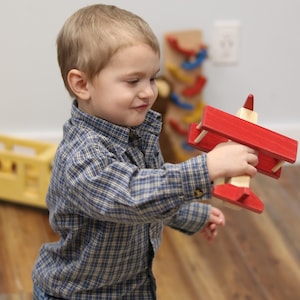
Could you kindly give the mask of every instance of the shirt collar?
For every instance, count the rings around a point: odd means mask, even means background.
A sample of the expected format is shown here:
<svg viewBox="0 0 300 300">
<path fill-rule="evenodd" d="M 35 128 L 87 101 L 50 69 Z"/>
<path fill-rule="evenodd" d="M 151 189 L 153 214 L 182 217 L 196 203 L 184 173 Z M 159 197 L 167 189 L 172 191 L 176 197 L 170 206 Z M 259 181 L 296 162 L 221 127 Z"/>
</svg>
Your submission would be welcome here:
<svg viewBox="0 0 300 300">
<path fill-rule="evenodd" d="M 98 131 L 102 136 L 106 137 L 114 143 L 118 144 L 124 148 L 127 146 L 129 138 L 133 134 L 143 139 L 147 139 L 149 134 L 153 134 L 159 136 L 161 129 L 162 125 L 161 120 L 161 115 L 154 111 L 150 110 L 147 114 L 145 120 L 141 125 L 131 128 L 125 127 L 111 123 L 107 121 L 88 114 L 82 111 L 78 107 L 77 102 L 75 99 L 73 102 L 71 115 L 72 117 L 72 121 L 76 123 L 77 126 L 86 126 L 93 130 Z"/>
</svg>

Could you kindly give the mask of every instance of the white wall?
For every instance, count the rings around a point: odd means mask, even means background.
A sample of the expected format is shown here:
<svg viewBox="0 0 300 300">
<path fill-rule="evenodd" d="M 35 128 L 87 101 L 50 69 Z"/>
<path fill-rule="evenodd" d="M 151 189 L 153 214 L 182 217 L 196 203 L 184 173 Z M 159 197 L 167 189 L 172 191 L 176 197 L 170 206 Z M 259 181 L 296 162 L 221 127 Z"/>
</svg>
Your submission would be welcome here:
<svg viewBox="0 0 300 300">
<path fill-rule="evenodd" d="M 235 113 L 250 92 L 255 95 L 255 109 L 259 115 L 259 124 L 300 140 L 300 103 L 299 99 L 300 41 L 300 1 L 296 0 L 277 1 L 271 0 L 212 0 L 208 1 L 200 0 L 154 0 L 150 1 L 130 0 L 101 1 L 117 5 L 140 15 L 149 22 L 161 41 L 165 32 L 188 29 L 203 29 L 205 42 L 209 46 L 212 41 L 213 25 L 215 20 L 239 20 L 241 24 L 239 64 L 231 66 L 216 66 L 209 59 L 205 63 L 205 74 L 209 80 L 205 88 L 205 101 L 209 104 L 231 113 Z M 97 2 L 74 0 L 70 1 L 56 0 L 47 1 L 35 0 L 7 0 L 0 3 L 0 82 L 1 94 L 0 133 L 6 133 L 49 138 L 53 137 L 57 138 L 61 133 L 61 126 L 69 116 L 70 106 L 70 99 L 63 86 L 56 60 L 55 38 L 60 28 L 67 17 L 80 7 Z"/>
</svg>

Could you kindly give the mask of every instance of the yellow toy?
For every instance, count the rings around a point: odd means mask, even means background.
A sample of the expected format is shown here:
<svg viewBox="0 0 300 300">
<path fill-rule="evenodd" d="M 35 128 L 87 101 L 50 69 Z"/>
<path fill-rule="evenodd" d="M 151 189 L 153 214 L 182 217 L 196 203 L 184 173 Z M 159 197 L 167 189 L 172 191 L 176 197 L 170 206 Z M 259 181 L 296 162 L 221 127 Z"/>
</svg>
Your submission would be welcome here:
<svg viewBox="0 0 300 300">
<path fill-rule="evenodd" d="M 46 208 L 45 198 L 50 179 L 52 164 L 57 146 L 51 143 L 34 141 L 25 139 L 16 138 L 0 135 L 0 199 L 4 200 L 37 207 Z"/>
</svg>

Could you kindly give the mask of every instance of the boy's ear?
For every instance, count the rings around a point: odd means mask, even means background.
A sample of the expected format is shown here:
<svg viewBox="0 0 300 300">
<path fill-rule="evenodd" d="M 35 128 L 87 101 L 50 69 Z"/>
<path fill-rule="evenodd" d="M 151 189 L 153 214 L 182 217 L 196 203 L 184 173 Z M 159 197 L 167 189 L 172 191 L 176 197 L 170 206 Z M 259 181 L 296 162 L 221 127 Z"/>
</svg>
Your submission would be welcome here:
<svg viewBox="0 0 300 300">
<path fill-rule="evenodd" d="M 70 87 L 73 92 L 79 99 L 84 100 L 88 100 L 90 99 L 90 95 L 89 93 L 87 80 L 86 75 L 82 72 L 76 69 L 71 69 L 73 70 L 70 70 L 67 77 L 68 83 Z"/>
</svg>

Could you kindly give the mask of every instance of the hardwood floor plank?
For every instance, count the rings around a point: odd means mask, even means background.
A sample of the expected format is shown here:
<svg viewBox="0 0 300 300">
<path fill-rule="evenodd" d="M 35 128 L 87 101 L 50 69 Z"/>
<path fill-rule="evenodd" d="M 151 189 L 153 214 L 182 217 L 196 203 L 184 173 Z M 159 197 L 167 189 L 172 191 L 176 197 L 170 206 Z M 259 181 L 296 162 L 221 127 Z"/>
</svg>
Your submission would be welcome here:
<svg viewBox="0 0 300 300">
<path fill-rule="evenodd" d="M 1 252 L 0 293 L 32 293 L 31 271 L 39 250 L 42 244 L 47 241 L 52 241 L 57 239 L 57 236 L 50 230 L 48 222 L 48 214 L 46 210 L 41 210 L 33 208 L 10 204 L 11 203 L 0 202 L 0 223 L 2 224 L 0 232 L 0 238 L 4 246 L 1 248 Z M 52 232 L 50 235 L 48 231 Z"/>
<path fill-rule="evenodd" d="M 230 236 L 228 232 L 224 230 L 219 235 L 218 239 L 212 243 L 208 243 L 199 235 L 189 237 L 169 229 L 165 229 L 163 243 L 159 253 L 169 253 L 167 247 L 165 247 L 165 239 L 170 241 L 172 249 L 177 249 L 177 253 L 173 250 L 172 261 L 177 268 L 169 275 L 173 277 L 174 273 L 180 274 L 180 278 L 174 279 L 172 289 L 176 291 L 177 296 L 169 299 L 185 299 L 189 300 L 198 299 L 216 299 L 220 300 L 235 299 L 251 299 L 252 290 L 256 289 L 256 299 L 270 299 L 264 289 L 257 285 L 257 281 L 251 272 L 248 271 L 248 266 L 241 255 L 238 247 L 233 247 L 230 241 Z M 167 262 L 156 260 L 156 264 L 158 283 L 162 275 L 159 272 Z M 158 299 L 168 299 L 161 289 L 164 288 L 164 284 L 158 284 Z M 193 295 L 190 295 L 190 289 L 193 289 Z M 169 256 L 168 261 L 172 259 Z"/>
<path fill-rule="evenodd" d="M 178 233 L 164 231 L 169 235 L 168 239 L 173 241 L 173 248 L 180 249 L 181 257 L 190 257 L 186 259 L 176 260 L 176 265 L 183 263 L 192 275 L 194 265 L 205 265 L 210 267 L 201 266 L 207 280 L 210 284 L 212 289 L 220 290 L 220 294 L 204 294 L 204 299 L 258 299 L 279 300 L 284 299 L 295 300 L 299 299 L 300 292 L 299 255 L 299 243 L 300 239 L 299 222 L 300 189 L 298 184 L 300 177 L 300 166 L 286 167 L 282 174 L 282 178 L 277 181 L 266 176 L 258 175 L 252 186 L 253 191 L 265 202 L 266 207 L 264 213 L 260 215 L 243 210 L 235 211 L 223 207 L 227 220 L 227 226 L 222 229 L 218 238 L 213 244 L 207 245 L 199 235 L 181 238 L 190 248 L 193 243 L 198 243 L 198 254 L 193 254 L 189 251 L 184 251 L 183 242 L 178 239 Z M 177 290 L 185 290 L 185 283 L 176 281 L 173 286 Z M 202 299 L 201 293 L 198 289 L 198 299 L 186 295 L 185 300 Z M 159 251 L 168 252 L 164 243 Z M 159 299 L 168 299 L 163 297 L 163 292 L 159 292 Z M 158 270 L 164 262 L 159 260 Z M 160 289 L 159 278 L 158 276 L 158 289 Z M 282 202 L 283 194 L 286 200 Z M 200 281 L 204 279 L 199 277 Z M 210 273 L 215 270 L 214 274 Z"/>
<path fill-rule="evenodd" d="M 293 167 L 289 167 L 287 171 L 278 182 L 278 185 L 269 178 L 261 178 L 259 183 L 256 182 L 255 187 L 254 187 L 265 201 L 266 208 L 265 210 L 273 222 L 273 225 L 280 234 L 284 240 L 286 245 L 299 262 L 300 260 L 300 235 L 296 224 L 299 224 L 300 208 L 300 172 L 299 168 Z"/>
<path fill-rule="evenodd" d="M 296 278 L 300 278 L 297 263 L 291 255 L 284 242 L 281 235 L 276 231 L 267 213 L 262 216 L 259 221 L 252 215 L 245 218 L 235 217 L 233 222 L 229 220 L 228 225 L 232 228 L 231 233 L 233 237 L 232 242 L 241 252 L 248 267 L 248 271 L 255 279 L 258 287 L 264 290 L 268 296 L 268 299 L 292 299 L 291 294 L 300 292 Z M 257 297 L 257 291 L 253 289 L 252 294 L 254 299 L 261 299 Z M 232 223 L 239 224 L 237 229 Z M 243 220 L 247 220 L 247 224 L 243 223 Z M 284 287 L 289 286 L 288 290 Z"/>
</svg>

